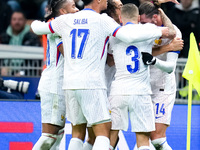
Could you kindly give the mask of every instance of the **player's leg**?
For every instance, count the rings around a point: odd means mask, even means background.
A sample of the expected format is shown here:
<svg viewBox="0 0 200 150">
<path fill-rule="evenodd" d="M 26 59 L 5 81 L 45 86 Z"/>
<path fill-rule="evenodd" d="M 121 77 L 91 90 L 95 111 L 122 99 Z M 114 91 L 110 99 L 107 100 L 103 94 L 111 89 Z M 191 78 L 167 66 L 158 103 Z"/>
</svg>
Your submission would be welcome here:
<svg viewBox="0 0 200 150">
<path fill-rule="evenodd" d="M 114 150 L 116 147 L 119 139 L 118 134 L 119 134 L 119 130 L 111 130 L 110 133 L 110 149 L 108 150 Z"/>
<path fill-rule="evenodd" d="M 156 127 L 156 131 L 152 131 L 151 134 L 151 140 L 154 140 L 159 138 L 166 137 L 166 132 L 168 125 L 160 123 L 156 123 L 155 125 Z"/>
<path fill-rule="evenodd" d="M 92 126 L 94 132 L 96 136 L 95 142 L 93 146 L 93 150 L 108 150 L 109 148 L 110 142 L 109 138 L 110 134 L 111 122 L 105 122 L 97 124 L 96 124 Z"/>
<path fill-rule="evenodd" d="M 118 136 L 119 130 L 123 130 L 127 131 L 128 127 L 128 121 L 129 123 L 128 116 L 128 110 L 127 101 L 129 100 L 130 96 L 110 95 L 109 98 L 111 114 L 112 125 L 110 135 L 110 150 L 114 150 L 117 145 L 119 138 Z"/>
<path fill-rule="evenodd" d="M 65 101 L 64 96 L 60 95 L 58 95 L 40 91 L 41 101 L 41 105 L 42 123 L 42 134 L 41 136 L 35 145 L 34 144 L 33 150 L 39 150 L 50 149 L 54 144 L 59 137 L 58 134 L 61 129 L 63 129 L 65 122 L 65 112 L 66 114 Z M 60 143 L 57 143 L 58 147 Z M 56 107 L 51 107 L 54 106 Z"/>
<path fill-rule="evenodd" d="M 85 122 L 84 124 L 74 125 L 72 125 L 72 139 L 70 141 L 69 145 L 68 150 L 76 150 L 80 149 L 81 150 L 83 147 L 83 142 L 85 137 L 86 129 L 86 125 L 87 125 Z"/>
<path fill-rule="evenodd" d="M 79 102 L 82 107 L 81 108 L 85 117 L 87 120 L 88 124 L 91 124 L 94 132 L 96 136 L 96 138 L 93 146 L 93 150 L 107 150 L 109 149 L 110 139 L 109 141 L 110 129 L 110 123 L 111 119 L 108 108 L 108 102 L 106 90 L 96 89 L 94 90 L 79 90 L 79 95 L 81 95 L 81 98 Z"/>
<path fill-rule="evenodd" d="M 82 109 L 80 102 L 82 98 L 81 92 L 79 95 L 79 90 L 65 90 L 66 108 L 66 115 L 69 121 L 71 122 L 72 126 L 72 137 L 69 144 L 68 150 L 82 150 L 83 146 L 83 141 L 85 137 L 87 121 L 83 114 Z"/>
<path fill-rule="evenodd" d="M 139 150 L 150 150 L 150 144 L 149 140 L 150 136 L 150 132 L 155 130 L 155 121 L 154 116 L 153 107 L 150 95 L 133 95 L 132 100 L 129 101 L 129 111 L 131 124 L 132 128 L 132 132 L 134 132 L 136 133 L 136 137 L 137 147 Z"/>
<path fill-rule="evenodd" d="M 156 150 L 152 143 L 151 144 L 151 140 L 149 138 L 150 150 Z M 136 143 L 133 149 L 134 150 L 138 150 L 137 145 Z"/>
<path fill-rule="evenodd" d="M 139 149 L 140 150 L 144 150 L 142 149 L 146 150 L 150 150 L 150 146 L 149 142 L 150 132 L 136 132 L 136 136 L 137 146 Z"/>
<path fill-rule="evenodd" d="M 56 141 L 58 136 L 58 134 L 57 134 L 60 129 L 64 127 L 62 127 L 46 123 L 43 123 L 42 126 L 42 134 L 41 136 L 35 145 L 34 144 L 33 150 L 43 150 L 50 149 Z"/>
<path fill-rule="evenodd" d="M 175 93 L 171 94 L 165 94 L 159 93 L 161 94 L 156 94 L 152 95 L 152 99 L 154 107 L 155 120 L 156 124 L 156 131 L 154 131 L 151 133 L 151 137 L 152 143 L 156 149 L 163 150 L 169 150 L 173 149 L 168 145 L 166 138 L 166 132 L 167 128 L 170 124 L 171 118 L 171 113 L 174 105 L 175 99 Z"/>
<path fill-rule="evenodd" d="M 64 128 L 63 128 L 58 131 L 56 142 L 52 145 L 52 146 L 50 150 L 59 150 L 60 144 L 62 139 L 64 135 Z"/>
<path fill-rule="evenodd" d="M 87 129 L 88 133 L 88 137 L 87 141 L 83 144 L 83 150 L 92 150 L 96 137 L 91 126 L 88 126 Z"/>
<path fill-rule="evenodd" d="M 166 138 L 166 130 L 168 126 L 169 125 L 158 123 L 156 123 L 156 131 L 151 132 L 151 137 L 152 143 L 156 149 L 157 150 L 172 150 L 172 149 L 168 144 Z"/>
</svg>

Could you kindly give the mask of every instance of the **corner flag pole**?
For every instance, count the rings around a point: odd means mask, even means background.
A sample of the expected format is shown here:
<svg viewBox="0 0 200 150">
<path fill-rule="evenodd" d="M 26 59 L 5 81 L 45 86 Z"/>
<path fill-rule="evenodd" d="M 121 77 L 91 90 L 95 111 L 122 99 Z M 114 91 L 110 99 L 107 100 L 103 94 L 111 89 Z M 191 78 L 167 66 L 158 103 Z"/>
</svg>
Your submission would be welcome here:
<svg viewBox="0 0 200 150">
<path fill-rule="evenodd" d="M 191 136 L 191 113 L 192 109 L 191 111 L 192 101 L 192 83 L 190 80 L 189 82 L 188 97 L 188 107 L 187 122 L 187 150 L 190 150 L 190 146 Z"/>
</svg>

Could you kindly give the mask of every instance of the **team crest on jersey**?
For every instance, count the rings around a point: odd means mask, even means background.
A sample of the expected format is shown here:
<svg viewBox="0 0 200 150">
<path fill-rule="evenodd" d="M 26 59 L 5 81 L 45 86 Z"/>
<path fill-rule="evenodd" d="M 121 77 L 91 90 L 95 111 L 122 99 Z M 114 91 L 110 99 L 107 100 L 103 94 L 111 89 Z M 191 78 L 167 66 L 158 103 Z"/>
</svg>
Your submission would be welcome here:
<svg viewBox="0 0 200 150">
<path fill-rule="evenodd" d="M 158 45 L 161 45 L 162 41 L 162 39 L 160 38 L 158 40 L 157 38 L 154 42 Z"/>
<path fill-rule="evenodd" d="M 65 118 L 62 114 L 61 117 L 61 121 L 64 121 Z"/>
</svg>

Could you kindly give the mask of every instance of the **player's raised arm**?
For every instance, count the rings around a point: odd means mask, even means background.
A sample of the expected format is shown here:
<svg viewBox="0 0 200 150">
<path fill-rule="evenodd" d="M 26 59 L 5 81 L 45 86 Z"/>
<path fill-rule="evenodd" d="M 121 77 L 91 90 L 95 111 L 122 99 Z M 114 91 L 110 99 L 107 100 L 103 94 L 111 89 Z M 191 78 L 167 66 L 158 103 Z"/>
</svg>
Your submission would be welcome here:
<svg viewBox="0 0 200 150">
<path fill-rule="evenodd" d="M 150 25 L 147 29 L 145 25 L 136 25 L 130 29 L 128 26 L 124 26 L 120 28 L 117 32 L 115 36 L 116 37 L 124 42 L 128 43 L 135 42 L 139 42 L 145 40 L 147 40 L 153 38 L 165 37 L 168 36 L 169 32 L 168 28 L 166 27 L 159 28 L 152 24 L 153 25 L 148 24 Z"/>
<path fill-rule="evenodd" d="M 162 21 L 162 22 L 164 26 L 169 28 L 169 33 L 168 37 L 169 39 L 173 39 L 175 37 L 176 33 L 176 32 L 172 23 L 170 19 L 169 19 L 161 8 L 158 9 L 158 10 L 160 14 Z"/>
<path fill-rule="evenodd" d="M 153 48 L 152 55 L 155 56 L 156 56 L 169 51 L 179 51 L 183 49 L 184 42 L 183 41 L 181 38 L 174 38 L 171 43 L 170 43 L 166 45 L 164 45 L 160 47 Z"/>
<path fill-rule="evenodd" d="M 167 56 L 167 60 L 165 61 L 163 61 L 157 58 L 152 56 L 151 54 L 144 52 L 142 52 L 142 58 L 145 65 L 154 65 L 161 70 L 168 73 L 174 72 L 172 71 L 175 69 L 176 65 L 176 61 L 178 58 L 178 53 L 172 52 L 168 53 Z"/>
<path fill-rule="evenodd" d="M 138 24 L 139 20 L 139 12 L 138 8 L 134 5 L 135 6 L 131 6 L 127 5 L 126 7 L 122 7 L 121 10 L 121 15 L 120 19 L 124 26 L 120 28 L 116 31 L 115 32 L 114 36 L 116 36 L 116 37 L 124 42 L 129 43 L 136 42 L 140 42 L 140 41 L 152 39 L 168 36 L 169 33 L 168 28 L 163 28 L 159 29 L 156 25 L 152 24 L 148 24 L 142 25 L 144 24 Z M 131 24 L 133 25 L 130 25 Z"/>
<path fill-rule="evenodd" d="M 51 33 L 51 31 L 49 27 L 49 23 L 42 22 L 37 20 L 36 20 L 32 22 L 31 27 L 34 33 L 38 35 L 47 34 Z"/>
</svg>

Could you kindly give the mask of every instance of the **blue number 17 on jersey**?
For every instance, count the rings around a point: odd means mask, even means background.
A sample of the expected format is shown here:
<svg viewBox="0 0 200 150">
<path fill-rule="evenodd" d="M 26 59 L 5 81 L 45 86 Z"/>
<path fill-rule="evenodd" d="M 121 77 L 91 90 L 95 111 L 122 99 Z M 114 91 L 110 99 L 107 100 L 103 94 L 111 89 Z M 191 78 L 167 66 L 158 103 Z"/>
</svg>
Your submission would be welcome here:
<svg viewBox="0 0 200 150">
<path fill-rule="evenodd" d="M 76 59 L 76 54 L 77 38 L 82 38 L 82 39 L 79 49 L 77 57 L 78 59 L 82 59 L 86 44 L 87 44 L 87 42 L 89 35 L 89 29 L 74 29 L 72 30 L 71 30 L 70 34 L 72 37 L 72 48 L 71 57 L 72 59 Z"/>
</svg>

